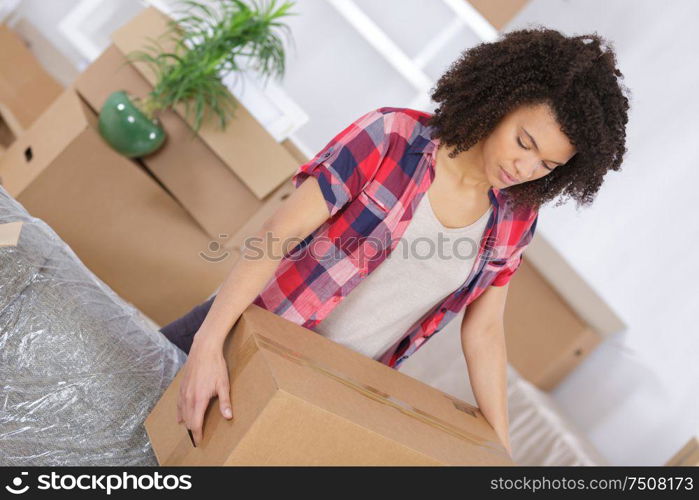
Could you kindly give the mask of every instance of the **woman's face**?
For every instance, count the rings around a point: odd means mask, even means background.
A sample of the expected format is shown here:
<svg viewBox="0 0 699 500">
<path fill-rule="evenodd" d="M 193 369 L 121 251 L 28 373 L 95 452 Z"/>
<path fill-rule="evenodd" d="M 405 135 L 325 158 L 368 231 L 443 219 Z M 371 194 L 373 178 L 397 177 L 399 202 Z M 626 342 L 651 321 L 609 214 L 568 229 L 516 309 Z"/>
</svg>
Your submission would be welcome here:
<svg viewBox="0 0 699 500">
<path fill-rule="evenodd" d="M 499 189 L 504 189 L 514 185 L 536 180 L 547 175 L 561 164 L 567 163 L 576 152 L 556 121 L 549 106 L 545 104 L 522 106 L 505 116 L 493 131 L 483 142 L 482 151 L 486 175 L 491 185 Z"/>
</svg>

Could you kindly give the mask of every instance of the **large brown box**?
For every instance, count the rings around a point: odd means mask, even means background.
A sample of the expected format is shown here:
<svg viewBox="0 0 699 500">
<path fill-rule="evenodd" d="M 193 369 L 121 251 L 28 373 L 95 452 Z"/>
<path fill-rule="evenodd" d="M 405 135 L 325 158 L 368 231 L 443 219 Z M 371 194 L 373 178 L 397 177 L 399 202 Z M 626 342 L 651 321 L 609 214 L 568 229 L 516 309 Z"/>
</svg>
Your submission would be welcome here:
<svg viewBox="0 0 699 500">
<path fill-rule="evenodd" d="M 280 197 L 291 189 L 288 180 L 297 167 L 297 162 L 283 146 L 276 142 L 242 104 L 238 103 L 237 111 L 225 131 L 219 131 L 217 123 L 205 123 L 198 135 L 194 135 L 181 107 L 161 113 L 160 118 L 168 137 L 163 147 L 156 152 L 143 158 L 145 165 L 212 238 L 226 239 L 237 233 L 244 224 L 266 204 L 276 204 Z M 124 55 L 134 50 L 142 50 L 148 42 L 147 38 L 156 36 L 164 31 L 167 17 L 155 8 L 148 8 L 113 34 L 114 43 L 75 81 L 76 90 L 97 112 L 111 93 L 117 90 L 125 90 L 134 95 L 144 97 L 152 90 L 155 78 L 149 67 L 141 63 L 130 63 Z"/>
<path fill-rule="evenodd" d="M 578 316 L 552 286 L 525 258 L 520 267 L 512 278 L 504 315 L 508 360 L 523 377 L 544 391 L 551 391 L 591 353 L 602 341 L 600 334 Z"/>
<path fill-rule="evenodd" d="M 34 216 L 42 219 L 52 227 L 94 273 L 120 295 L 161 325 L 178 318 L 203 301 L 223 282 L 237 255 L 212 252 L 211 240 L 180 205 L 140 166 L 113 151 L 103 140 L 96 129 L 96 116 L 72 89 L 67 89 L 32 126 L 19 137 L 0 160 L 0 173 L 5 189 Z"/>
<path fill-rule="evenodd" d="M 233 420 L 227 420 L 221 416 L 217 400 L 212 401 L 205 413 L 202 442 L 194 448 L 184 424 L 176 423 L 176 404 L 182 372 L 178 374 L 145 421 L 145 426 L 160 465 L 514 465 L 494 431 L 477 408 L 253 304 L 239 318 L 224 344 L 224 354 L 229 370 Z"/>
</svg>

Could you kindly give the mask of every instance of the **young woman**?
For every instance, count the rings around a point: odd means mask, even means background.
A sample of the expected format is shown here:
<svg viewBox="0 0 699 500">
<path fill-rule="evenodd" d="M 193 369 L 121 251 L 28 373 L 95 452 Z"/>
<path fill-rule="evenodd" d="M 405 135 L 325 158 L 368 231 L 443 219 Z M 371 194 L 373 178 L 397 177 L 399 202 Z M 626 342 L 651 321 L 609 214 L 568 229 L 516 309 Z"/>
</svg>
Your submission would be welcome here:
<svg viewBox="0 0 699 500">
<path fill-rule="evenodd" d="M 222 353 L 223 342 L 241 313 L 253 303 L 395 368 L 466 307 L 461 327 L 462 344 L 477 405 L 510 452 L 508 428 L 506 365 L 503 318 L 509 280 L 521 262 L 523 252 L 535 233 L 539 206 L 560 196 L 557 206 L 567 197 L 584 206 L 592 202 L 608 170 L 619 170 L 625 150 L 628 103 L 613 51 L 599 35 L 566 37 L 559 32 L 541 27 L 507 33 L 494 43 L 484 43 L 464 52 L 439 79 L 431 97 L 440 106 L 431 114 L 407 108 L 383 107 L 364 114 L 333 138 L 313 159 L 300 167 L 292 179 L 297 189 L 255 235 L 265 244 L 246 249 L 215 296 L 161 331 L 188 354 L 180 387 L 177 420 L 191 430 L 196 444 L 201 441 L 203 415 L 212 397 L 218 396 L 220 410 L 227 419 L 232 417 L 227 366 Z"/>
</svg>

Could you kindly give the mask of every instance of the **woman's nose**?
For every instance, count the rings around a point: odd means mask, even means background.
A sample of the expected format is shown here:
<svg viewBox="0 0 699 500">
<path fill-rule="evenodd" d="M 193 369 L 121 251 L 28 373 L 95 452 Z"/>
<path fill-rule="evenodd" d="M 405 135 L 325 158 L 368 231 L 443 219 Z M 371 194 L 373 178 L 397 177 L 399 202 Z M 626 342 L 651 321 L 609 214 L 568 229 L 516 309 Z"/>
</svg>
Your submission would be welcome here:
<svg viewBox="0 0 699 500">
<path fill-rule="evenodd" d="M 529 180 L 533 175 L 536 168 L 536 160 L 529 161 L 527 160 L 516 160 L 514 164 L 517 177 L 523 181 Z"/>
</svg>

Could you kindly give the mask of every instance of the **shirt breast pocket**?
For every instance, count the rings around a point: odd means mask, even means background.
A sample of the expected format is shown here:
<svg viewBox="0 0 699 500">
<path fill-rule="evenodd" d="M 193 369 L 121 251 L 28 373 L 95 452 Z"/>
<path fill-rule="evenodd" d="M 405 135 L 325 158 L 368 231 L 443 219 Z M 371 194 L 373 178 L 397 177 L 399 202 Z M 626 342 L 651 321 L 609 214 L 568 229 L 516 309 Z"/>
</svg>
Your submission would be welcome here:
<svg viewBox="0 0 699 500">
<path fill-rule="evenodd" d="M 364 207 L 377 217 L 383 219 L 390 210 L 389 205 L 377 195 L 376 191 L 371 189 L 365 189 L 359 194 L 358 199 Z"/>
</svg>

